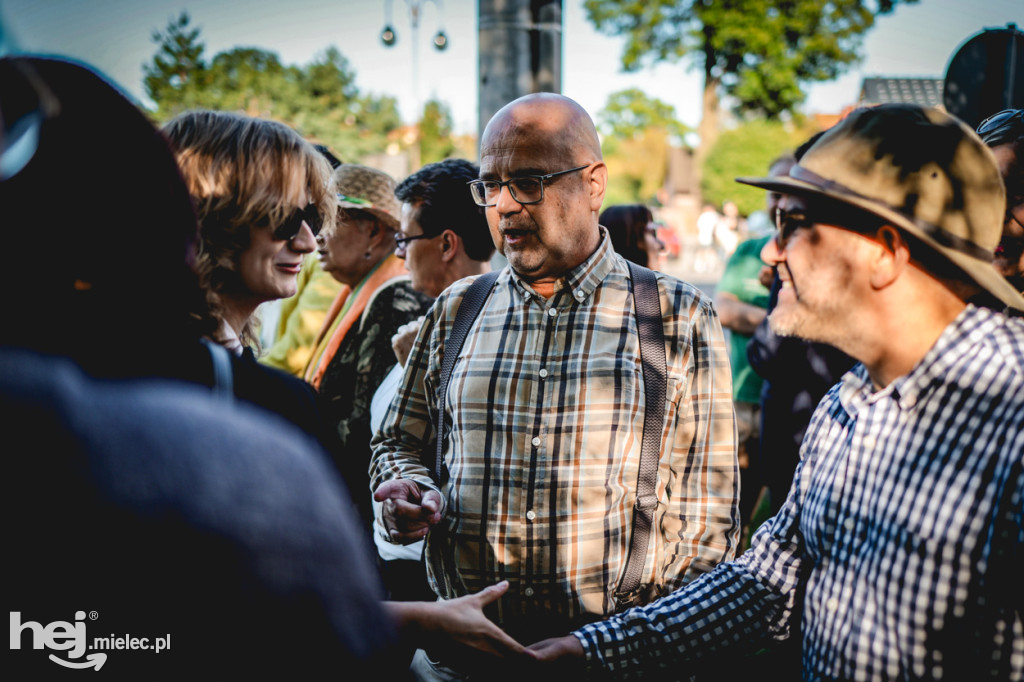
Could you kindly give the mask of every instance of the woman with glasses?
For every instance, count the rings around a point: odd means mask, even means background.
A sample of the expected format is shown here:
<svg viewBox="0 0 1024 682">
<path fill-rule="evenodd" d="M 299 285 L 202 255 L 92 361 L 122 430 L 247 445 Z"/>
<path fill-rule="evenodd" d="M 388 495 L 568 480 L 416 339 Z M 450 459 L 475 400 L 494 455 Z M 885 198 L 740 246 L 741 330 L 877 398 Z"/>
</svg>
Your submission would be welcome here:
<svg viewBox="0 0 1024 682">
<path fill-rule="evenodd" d="M 395 194 L 395 180 L 382 171 L 355 164 L 342 164 L 332 175 L 339 205 L 335 230 L 320 239 L 319 254 L 321 268 L 344 286 L 329 309 L 304 373 L 305 379 L 319 391 L 324 417 L 341 442 L 333 457 L 369 530 L 373 525 L 368 473 L 371 435 L 370 407 L 374 393 L 397 360 L 390 340 L 401 326 L 422 316 L 430 306 L 430 299 L 414 290 L 403 260 L 395 255 L 400 207 Z"/>
<path fill-rule="evenodd" d="M 201 240 L 195 265 L 205 285 L 211 310 L 220 323 L 213 339 L 239 356 L 245 347 L 259 347 L 252 316 L 261 303 L 291 296 L 296 292 L 296 279 L 305 256 L 315 250 L 317 233 L 332 229 L 336 200 L 330 189 L 330 166 L 320 153 L 294 131 L 280 123 L 223 112 L 193 111 L 177 116 L 164 126 L 200 217 Z"/>
</svg>

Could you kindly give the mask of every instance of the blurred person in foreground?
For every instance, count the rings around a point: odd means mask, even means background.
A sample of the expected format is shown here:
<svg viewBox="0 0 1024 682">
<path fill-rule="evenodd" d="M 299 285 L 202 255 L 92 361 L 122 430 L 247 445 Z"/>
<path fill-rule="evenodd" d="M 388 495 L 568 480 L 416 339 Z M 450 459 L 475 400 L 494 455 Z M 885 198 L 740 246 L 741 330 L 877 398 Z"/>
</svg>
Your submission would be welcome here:
<svg viewBox="0 0 1024 682">
<path fill-rule="evenodd" d="M 611 206 L 599 215 L 599 223 L 607 229 L 615 251 L 628 260 L 654 270 L 659 270 L 661 266 L 661 255 L 664 250 L 664 244 L 658 239 L 652 213 L 649 208 L 641 204 Z"/>
<path fill-rule="evenodd" d="M 443 600 L 468 594 L 503 579 L 512 583 L 492 616 L 511 636 L 533 641 L 669 592 L 734 554 L 737 542 L 735 445 L 730 380 L 722 333 L 711 302 L 696 288 L 662 273 L 651 273 L 649 296 L 648 321 L 663 332 L 665 365 L 643 367 L 632 278 L 638 272 L 612 249 L 607 231 L 597 221 L 608 177 L 594 124 L 586 111 L 568 97 L 546 93 L 519 97 L 494 115 L 481 138 L 480 177 L 469 185 L 477 205 L 484 206 L 491 237 L 510 262 L 484 290 L 485 300 L 459 353 L 448 347 L 456 314 L 472 284 L 486 275 L 460 280 L 445 290 L 433 305 L 414 344 L 401 385 L 374 443 L 373 479 L 391 540 L 406 544 L 425 538 L 430 584 Z M 419 679 L 460 679 L 471 672 L 496 675 L 502 665 L 418 651 L 413 666 Z M 443 429 L 441 482 L 423 458 L 424 451 L 436 452 L 438 412 L 452 425 Z M 441 361 L 455 362 L 442 413 L 439 405 Z M 659 376 L 667 379 L 661 404 L 647 403 L 645 382 L 656 384 Z M 635 557 L 637 584 L 621 591 L 630 555 Z M 640 457 L 646 434 L 651 465 L 640 480 Z M 651 511 L 650 521 L 633 522 L 636 507 Z M 653 490 L 638 501 L 638 491 L 647 480 Z M 644 540 L 631 550 L 635 532 Z"/>
<path fill-rule="evenodd" d="M 335 229 L 321 238 L 318 253 L 322 269 L 343 285 L 328 311 L 305 370 L 305 379 L 318 390 L 325 419 L 338 441 L 332 456 L 357 505 L 368 533 L 372 532 L 373 513 L 368 474 L 371 441 L 370 406 L 375 391 L 397 361 L 390 340 L 401 326 L 424 314 L 432 301 L 414 289 L 403 260 L 394 255 L 395 237 L 400 224 L 394 179 L 383 171 L 356 164 L 341 164 L 332 175 L 339 205 Z"/>
<path fill-rule="evenodd" d="M 5 505 L 12 640 L 6 667 L 29 679 L 51 677 L 59 667 L 92 667 L 115 679 L 180 679 L 199 670 L 217 675 L 308 676 L 335 673 L 404 679 L 393 652 L 399 639 L 445 644 L 450 637 L 491 650 L 522 650 L 483 617 L 481 609 L 506 589 L 499 584 L 458 603 L 381 604 L 381 587 L 345 490 L 313 439 L 253 406 L 209 390 L 210 380 L 175 381 L 192 362 L 214 375 L 199 336 L 218 325 L 205 311 L 206 295 L 193 266 L 199 227 L 188 192 L 165 139 L 121 93 L 83 65 L 53 59 L 7 57 L 0 60 L 0 203 L 5 222 L 35 225 L 51 238 L 52 276 L 38 281 L 32 291 L 48 303 L 27 296 L 11 302 L 11 309 L 24 324 L 0 329 L 0 409 L 5 437 L 31 449 L 9 461 Z M 48 202 L 70 158 L 104 159 L 104 173 L 85 174 L 64 190 L 69 202 Z M 35 267 L 27 258 L 0 272 L 5 287 L 21 287 Z M 118 210 L 111 210 L 109 186 L 123 192 Z M 227 377 L 239 377 L 251 365 L 233 365 Z M 145 333 L 148 345 L 124 343 Z"/>
<path fill-rule="evenodd" d="M 395 254 L 405 261 L 414 289 L 434 299 L 457 280 L 489 271 L 494 248 L 483 211 L 473 200 L 466 184 L 478 177 L 479 168 L 465 159 L 447 159 L 425 166 L 399 183 L 395 191 L 396 198 L 401 202 L 401 224 L 395 239 Z M 424 541 L 404 545 L 392 543 L 383 524 L 380 501 L 374 501 L 374 538 L 382 563 L 381 571 L 390 600 L 436 599 L 428 583 L 423 558 Z M 373 433 L 378 430 L 401 381 L 409 351 L 423 321 L 421 317 L 402 326 L 391 340 L 398 361 L 381 383 L 371 402 L 371 426 Z"/>
<path fill-rule="evenodd" d="M 1007 109 L 989 117 L 978 126 L 977 131 L 996 157 L 1006 187 L 1007 205 L 1002 236 L 996 251 L 994 263 L 996 268 L 1019 291 L 1024 292 L 1024 109 Z"/>
<path fill-rule="evenodd" d="M 1024 321 L 965 302 L 979 294 L 1012 309 L 1024 309 L 1024 299 L 991 267 L 1005 212 L 1005 196 L 995 159 L 972 129 L 942 111 L 909 105 L 885 105 L 855 111 L 819 139 L 785 177 L 739 179 L 784 195 L 769 262 L 778 266 L 784 284 L 770 319 L 774 331 L 832 343 L 861 361 L 822 399 L 807 431 L 792 489 L 780 512 L 757 531 L 749 551 L 659 601 L 532 647 L 534 656 L 568 670 L 603 671 L 623 680 L 668 672 L 680 676 L 705 664 L 711 671 L 775 640 L 789 637 L 799 617 L 803 679 L 915 680 L 1024 679 L 1024 621 L 1019 587 L 1024 509 Z"/>
</svg>

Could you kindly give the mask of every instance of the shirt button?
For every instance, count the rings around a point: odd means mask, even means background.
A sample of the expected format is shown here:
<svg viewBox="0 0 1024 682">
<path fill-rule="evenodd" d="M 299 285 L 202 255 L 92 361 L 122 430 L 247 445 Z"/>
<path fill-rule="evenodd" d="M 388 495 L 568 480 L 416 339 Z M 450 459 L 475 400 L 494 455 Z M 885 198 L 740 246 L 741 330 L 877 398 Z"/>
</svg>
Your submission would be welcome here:
<svg viewBox="0 0 1024 682">
<path fill-rule="evenodd" d="M 529 510 L 526 514 L 526 518 L 531 521 L 532 521 L 536 518 L 536 514 L 533 510 Z"/>
<path fill-rule="evenodd" d="M 532 587 L 526 587 L 523 591 L 524 596 L 528 597 L 532 597 L 534 595 L 534 591 Z"/>
<path fill-rule="evenodd" d="M 585 295 L 584 291 L 582 289 L 578 289 L 575 293 L 575 297 L 578 299 L 583 299 Z"/>
<path fill-rule="evenodd" d="M 827 610 L 833 612 L 837 611 L 839 607 L 839 603 L 837 599 L 833 598 L 827 600 L 825 605 Z"/>
<path fill-rule="evenodd" d="M 856 524 L 855 519 L 851 517 L 844 520 L 843 525 L 845 529 L 849 530 L 853 530 Z"/>
<path fill-rule="evenodd" d="M 903 402 L 907 408 L 913 408 L 916 404 L 917 401 L 915 397 L 911 395 L 904 398 Z"/>
<path fill-rule="evenodd" d="M 531 442 L 534 447 L 538 447 L 541 443 L 541 439 L 538 437 L 534 437 Z"/>
<path fill-rule="evenodd" d="M 548 376 L 548 371 L 545 369 L 540 369 L 539 374 L 540 378 L 544 378 Z"/>
<path fill-rule="evenodd" d="M 554 308 L 549 308 L 548 311 L 548 315 L 551 317 L 556 317 L 558 313 L 556 309 Z"/>
</svg>

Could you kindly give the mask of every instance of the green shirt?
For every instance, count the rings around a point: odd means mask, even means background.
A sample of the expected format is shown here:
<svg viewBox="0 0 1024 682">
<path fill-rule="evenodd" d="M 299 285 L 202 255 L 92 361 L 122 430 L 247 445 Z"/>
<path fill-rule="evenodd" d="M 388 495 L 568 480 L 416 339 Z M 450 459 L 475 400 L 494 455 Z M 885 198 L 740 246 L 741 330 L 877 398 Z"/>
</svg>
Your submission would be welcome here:
<svg viewBox="0 0 1024 682">
<path fill-rule="evenodd" d="M 767 309 L 769 298 L 769 290 L 759 281 L 759 272 L 764 264 L 760 258 L 760 251 L 771 237 L 771 235 L 746 240 L 739 244 L 727 263 L 717 287 L 717 291 L 730 293 L 742 302 Z M 733 397 L 736 402 L 759 403 L 761 387 L 763 382 L 762 378 L 753 371 L 748 362 L 746 348 L 751 336 L 730 330 L 730 360 L 733 376 Z"/>
</svg>

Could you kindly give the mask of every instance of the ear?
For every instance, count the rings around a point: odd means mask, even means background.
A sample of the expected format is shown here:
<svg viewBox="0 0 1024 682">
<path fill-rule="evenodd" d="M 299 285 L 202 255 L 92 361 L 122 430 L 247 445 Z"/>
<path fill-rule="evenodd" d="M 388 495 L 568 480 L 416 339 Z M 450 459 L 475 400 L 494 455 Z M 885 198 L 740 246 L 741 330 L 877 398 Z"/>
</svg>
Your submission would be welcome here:
<svg viewBox="0 0 1024 682">
<path fill-rule="evenodd" d="M 886 225 L 877 230 L 874 239 L 878 247 L 872 257 L 870 282 L 873 288 L 882 289 L 890 285 L 897 280 L 899 276 L 907 266 L 910 260 L 909 248 L 896 228 Z"/>
<path fill-rule="evenodd" d="M 590 196 L 590 206 L 592 211 L 599 212 L 602 204 L 606 189 L 608 176 L 607 168 L 603 162 L 599 161 L 591 168 L 589 180 Z"/>
<path fill-rule="evenodd" d="M 441 262 L 450 262 L 456 257 L 461 241 L 460 237 L 451 229 L 446 229 L 438 238 L 441 248 Z"/>
</svg>

